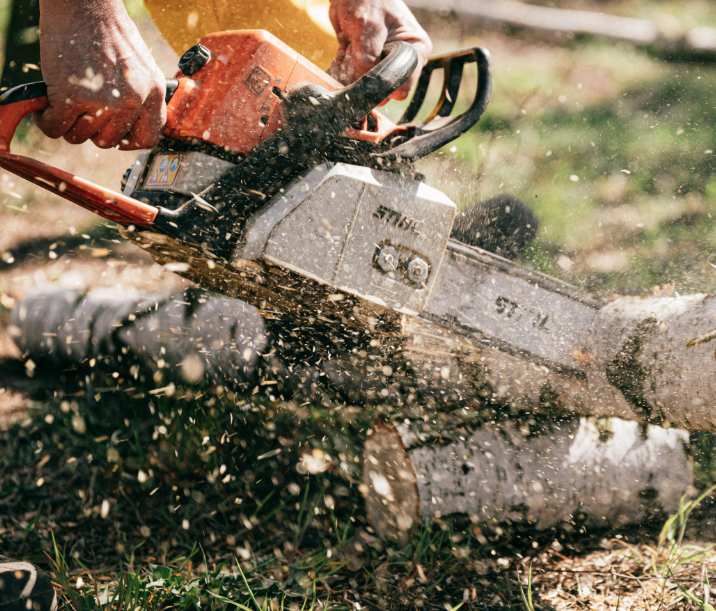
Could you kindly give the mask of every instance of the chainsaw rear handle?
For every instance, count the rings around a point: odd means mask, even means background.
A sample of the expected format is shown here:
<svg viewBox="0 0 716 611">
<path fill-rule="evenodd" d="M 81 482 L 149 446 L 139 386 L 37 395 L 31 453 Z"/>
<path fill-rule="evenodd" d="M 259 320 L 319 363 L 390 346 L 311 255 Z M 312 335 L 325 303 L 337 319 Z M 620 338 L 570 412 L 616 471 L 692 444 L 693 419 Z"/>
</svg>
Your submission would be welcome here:
<svg viewBox="0 0 716 611">
<path fill-rule="evenodd" d="M 363 119 L 373 110 L 388 98 L 410 77 L 417 67 L 418 55 L 413 45 L 402 41 L 387 44 L 384 49 L 383 59 L 372 69 L 352 84 L 334 91 L 329 91 L 320 85 L 310 84 L 296 87 L 289 91 L 284 104 L 284 114 L 288 122 L 294 127 L 306 122 L 313 123 L 329 136 L 336 136 Z"/>
<path fill-rule="evenodd" d="M 106 219 L 128 226 L 146 227 L 153 224 L 161 211 L 157 208 L 97 185 L 71 174 L 30 158 L 10 153 L 10 145 L 15 132 L 21 120 L 30 114 L 44 110 L 48 106 L 47 87 L 44 82 L 36 82 L 12 88 L 0 97 L 0 166 L 11 172 L 91 211 Z M 178 87 L 178 81 L 168 78 L 166 98 L 168 102 Z"/>
<path fill-rule="evenodd" d="M 377 156 L 386 159 L 401 159 L 414 160 L 425 156 L 457 138 L 475 125 L 485 111 L 491 96 L 492 82 L 491 57 L 489 51 L 482 47 L 474 47 L 443 54 L 431 56 L 422 71 L 417 84 L 415 94 L 400 120 L 398 125 L 411 129 L 414 137 Z M 462 81 L 464 66 L 470 63 L 477 63 L 477 84 L 473 100 L 469 108 L 463 114 L 452 117 L 450 115 L 454 107 Z M 425 120 L 419 123 L 413 122 L 425 100 L 432 74 L 441 68 L 444 72 L 441 95 L 434 109 Z"/>
<path fill-rule="evenodd" d="M 16 86 L 4 93 L 0 98 L 0 106 L 2 110 L 2 121 L 0 121 L 0 149 L 8 151 L 10 144 L 19 123 L 27 115 L 44 110 L 48 106 L 47 93 L 47 85 L 42 81 Z M 176 79 L 166 79 L 166 87 L 165 102 L 169 102 L 176 91 L 179 83 Z"/>
</svg>

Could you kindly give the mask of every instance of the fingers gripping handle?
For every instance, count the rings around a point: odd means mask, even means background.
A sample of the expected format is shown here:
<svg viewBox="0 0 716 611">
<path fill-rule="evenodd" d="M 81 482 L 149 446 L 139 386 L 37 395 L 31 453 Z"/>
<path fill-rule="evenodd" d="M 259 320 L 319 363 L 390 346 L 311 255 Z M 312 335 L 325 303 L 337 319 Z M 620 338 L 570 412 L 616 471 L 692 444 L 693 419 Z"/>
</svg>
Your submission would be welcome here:
<svg viewBox="0 0 716 611">
<path fill-rule="evenodd" d="M 349 125 L 356 121 L 362 120 L 366 115 L 389 97 L 410 77 L 417 67 L 418 63 L 418 55 L 414 46 L 406 42 L 395 42 L 384 46 L 384 58 L 372 69 L 354 83 L 336 92 L 337 103 L 346 115 L 351 115 Z"/>
<path fill-rule="evenodd" d="M 32 182 L 109 220 L 125 225 L 147 226 L 153 223 L 158 213 L 158 209 L 87 181 L 34 159 L 10 153 L 10 143 L 21 120 L 32 113 L 41 111 L 48 107 L 47 88 L 43 81 L 13 88 L 0 97 L 0 167 Z"/>
<path fill-rule="evenodd" d="M 0 145 L 0 150 L 8 151 L 16 129 L 22 119 L 30 114 L 44 110 L 48 107 L 47 88 L 45 83 L 41 81 L 19 86 L 9 90 L 0 97 Z M 166 79 L 166 89 L 165 102 L 169 102 L 176 91 L 179 83 L 176 79 Z"/>
</svg>

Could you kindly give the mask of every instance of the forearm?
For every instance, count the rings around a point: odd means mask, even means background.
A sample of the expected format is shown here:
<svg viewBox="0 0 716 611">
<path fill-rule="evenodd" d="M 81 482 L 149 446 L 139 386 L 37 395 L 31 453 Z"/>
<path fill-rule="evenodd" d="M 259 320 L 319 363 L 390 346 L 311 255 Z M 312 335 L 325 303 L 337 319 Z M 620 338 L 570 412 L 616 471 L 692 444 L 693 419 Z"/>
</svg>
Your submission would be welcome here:
<svg viewBox="0 0 716 611">
<path fill-rule="evenodd" d="M 112 32 L 123 31 L 134 27 L 122 0 L 40 0 L 40 26 L 41 38 L 61 38 L 64 44 L 85 44 L 89 42 L 99 43 L 104 36 L 112 36 Z"/>
<path fill-rule="evenodd" d="M 128 18 L 125 6 L 122 0 L 39 0 L 41 16 L 73 16 L 80 15 L 86 18 L 109 19 Z"/>
</svg>

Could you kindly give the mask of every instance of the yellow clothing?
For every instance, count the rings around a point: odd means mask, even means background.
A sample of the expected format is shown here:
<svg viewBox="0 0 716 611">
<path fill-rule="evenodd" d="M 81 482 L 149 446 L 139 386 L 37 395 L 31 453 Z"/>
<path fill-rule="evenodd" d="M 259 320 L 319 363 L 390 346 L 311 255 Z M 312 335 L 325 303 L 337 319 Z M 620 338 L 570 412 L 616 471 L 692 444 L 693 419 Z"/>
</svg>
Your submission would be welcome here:
<svg viewBox="0 0 716 611">
<path fill-rule="evenodd" d="M 326 70 L 337 52 L 338 44 L 328 16 L 328 0 L 145 0 L 146 7 L 160 31 L 175 51 L 180 54 L 193 45 L 204 35 L 218 31 L 245 29 L 263 29 L 269 31 L 289 46 L 321 68 Z"/>
</svg>

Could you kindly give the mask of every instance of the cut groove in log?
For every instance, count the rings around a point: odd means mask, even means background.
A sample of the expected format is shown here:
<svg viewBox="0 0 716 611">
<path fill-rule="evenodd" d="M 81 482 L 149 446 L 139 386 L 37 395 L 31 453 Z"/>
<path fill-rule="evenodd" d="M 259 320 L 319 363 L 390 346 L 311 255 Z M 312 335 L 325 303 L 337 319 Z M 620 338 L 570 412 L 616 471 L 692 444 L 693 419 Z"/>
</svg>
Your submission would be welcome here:
<svg viewBox="0 0 716 611">
<path fill-rule="evenodd" d="M 692 464 L 684 449 L 689 434 L 684 431 L 647 426 L 612 418 L 599 420 L 581 418 L 546 425 L 539 434 L 525 436 L 515 425 L 487 426 L 450 440 L 421 440 L 420 427 L 415 424 L 397 429 L 382 425 L 376 426 L 366 440 L 362 463 L 362 480 L 369 523 L 381 537 L 399 544 L 407 543 L 409 529 L 416 523 L 453 514 L 466 514 L 476 523 L 492 520 L 517 522 L 543 529 L 579 519 L 592 526 L 617 526 L 636 522 L 659 510 L 669 514 L 678 509 L 680 498 L 689 491 L 692 483 Z"/>
</svg>

